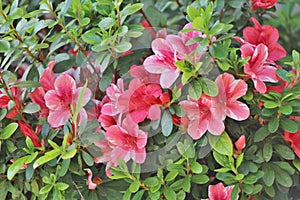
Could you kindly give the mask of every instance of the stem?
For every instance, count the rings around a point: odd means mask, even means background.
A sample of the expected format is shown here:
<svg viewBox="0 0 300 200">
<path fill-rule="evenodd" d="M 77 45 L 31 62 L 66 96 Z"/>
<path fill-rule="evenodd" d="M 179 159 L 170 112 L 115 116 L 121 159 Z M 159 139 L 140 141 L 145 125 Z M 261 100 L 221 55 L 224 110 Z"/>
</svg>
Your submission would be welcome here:
<svg viewBox="0 0 300 200">
<path fill-rule="evenodd" d="M 16 38 L 20 43 L 24 44 L 24 41 L 23 40 L 18 33 L 13 25 L 14 24 L 10 24 L 10 28 L 12 29 L 13 33 L 13 35 L 15 36 L 15 40 Z M 35 55 L 30 51 L 28 47 L 24 47 L 25 52 L 36 61 L 41 62 L 41 60 Z M 7 16 L 4 14 L 2 10 L 0 10 L 0 13 L 4 20 L 7 22 Z"/>
<path fill-rule="evenodd" d="M 139 11 L 143 16 L 145 20 L 146 20 L 150 27 L 153 27 L 149 19 L 145 13 L 141 8 Z"/>
<path fill-rule="evenodd" d="M 73 37 L 72 33 L 71 35 L 70 33 L 64 25 L 61 19 L 59 19 L 52 7 L 48 4 L 47 5 L 50 11 L 50 15 L 51 13 L 58 22 L 58 25 L 62 28 L 69 38 L 78 46 L 79 50 L 84 52 L 85 50 L 84 46 L 79 43 L 76 37 Z"/>
</svg>

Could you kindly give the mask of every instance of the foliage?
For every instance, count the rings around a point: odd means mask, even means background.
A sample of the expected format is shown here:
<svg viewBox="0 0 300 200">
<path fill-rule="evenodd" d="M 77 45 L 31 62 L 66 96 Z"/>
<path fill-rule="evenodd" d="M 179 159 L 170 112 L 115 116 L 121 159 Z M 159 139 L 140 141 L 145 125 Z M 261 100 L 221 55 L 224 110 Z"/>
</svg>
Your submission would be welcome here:
<svg viewBox="0 0 300 200">
<path fill-rule="evenodd" d="M 0 188 L 0 199 L 152 199 L 213 199 L 214 186 L 220 183 L 231 199 L 293 199 L 299 197 L 300 143 L 300 42 L 297 37 L 300 32 L 300 4 L 297 0 L 278 1 L 276 5 L 254 8 L 254 0 L 161 0 L 157 1 L 135 0 L 68 0 L 14 1 L 0 0 Z M 249 38 L 246 33 L 258 27 L 253 17 L 266 29 L 257 31 L 257 35 L 272 28 L 270 35 L 278 33 L 279 39 L 272 37 L 275 48 L 261 40 L 258 45 L 252 42 L 265 37 Z M 257 87 L 259 80 L 266 88 L 265 93 Z M 273 51 L 278 57 L 271 57 Z"/>
</svg>

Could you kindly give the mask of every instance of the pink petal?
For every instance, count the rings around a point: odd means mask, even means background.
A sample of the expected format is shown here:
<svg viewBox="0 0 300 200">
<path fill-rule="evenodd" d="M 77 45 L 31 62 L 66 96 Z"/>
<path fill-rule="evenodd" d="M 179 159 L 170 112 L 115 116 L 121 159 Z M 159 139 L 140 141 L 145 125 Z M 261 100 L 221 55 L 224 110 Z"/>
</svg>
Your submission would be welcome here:
<svg viewBox="0 0 300 200">
<path fill-rule="evenodd" d="M 64 125 L 71 116 L 70 115 L 70 111 L 68 110 L 55 110 L 50 112 L 48 117 L 48 121 L 51 127 L 56 128 L 60 126 Z"/>
<path fill-rule="evenodd" d="M 91 93 L 92 94 L 90 89 L 88 88 L 87 87 L 84 93 L 81 102 L 82 100 L 82 106 L 85 106 L 87 104 L 91 97 Z M 73 103 L 77 104 L 78 103 L 78 99 L 83 88 L 84 87 L 80 87 L 76 89 L 75 92 L 75 97 L 74 95 Z"/>
<path fill-rule="evenodd" d="M 67 105 L 65 104 L 67 103 L 63 101 L 65 100 L 60 97 L 58 93 L 54 90 L 51 90 L 47 92 L 44 97 L 46 105 L 50 110 L 56 110 L 65 109 Z"/>
<path fill-rule="evenodd" d="M 170 67 L 169 64 L 167 64 L 156 55 L 153 55 L 146 58 L 143 64 L 146 70 L 151 73 L 158 74 L 162 73 L 169 70 Z"/>
<path fill-rule="evenodd" d="M 140 164 L 145 162 L 146 158 L 146 151 L 144 147 L 143 149 L 139 149 L 135 150 L 135 153 L 132 159 L 137 163 L 141 163 Z"/>
<path fill-rule="evenodd" d="M 179 72 L 178 72 L 174 70 L 169 70 L 169 71 L 162 73 L 160 79 L 160 83 L 163 89 L 164 88 L 170 88 L 173 83 L 175 82 L 179 75 Z"/>
<path fill-rule="evenodd" d="M 257 79 L 253 79 L 254 85 L 257 91 L 262 94 L 266 93 L 267 89 L 265 83 L 262 81 Z"/>
<path fill-rule="evenodd" d="M 249 109 L 246 104 L 242 103 L 238 101 L 234 101 L 232 102 L 227 102 L 227 104 L 226 115 L 231 118 L 239 121 L 247 119 L 249 117 L 250 113 Z"/>
<path fill-rule="evenodd" d="M 169 42 L 164 39 L 160 38 L 153 40 L 151 47 L 152 45 L 152 49 L 155 54 L 161 57 L 162 55 L 162 57 L 167 56 L 171 54 L 171 55 L 173 54 L 173 50 L 172 47 L 171 47 Z"/>
<path fill-rule="evenodd" d="M 159 119 L 161 114 L 161 110 L 158 106 L 154 105 L 150 107 L 149 112 L 147 118 L 149 118 L 151 120 L 157 120 Z"/>
<path fill-rule="evenodd" d="M 215 185 L 210 185 L 209 188 L 208 195 L 210 200 L 220 200 L 225 199 L 225 198 L 227 195 L 225 191 L 225 188 L 222 183 L 219 183 Z"/>
<path fill-rule="evenodd" d="M 130 116 L 132 120 L 136 123 L 139 123 L 145 120 L 148 114 L 148 111 L 146 110 L 135 110 L 131 112 L 130 111 Z"/>
<path fill-rule="evenodd" d="M 216 135 L 220 135 L 224 132 L 225 128 L 223 121 L 215 119 L 213 115 L 212 117 L 211 115 L 210 120 L 208 123 L 208 130 L 211 134 Z"/>
<path fill-rule="evenodd" d="M 56 90 L 59 96 L 63 97 L 65 102 L 67 102 L 71 103 L 73 98 L 73 96 L 75 93 L 76 87 L 76 83 L 74 79 L 70 76 L 66 74 L 61 74 L 56 80 L 54 84 Z"/>
</svg>

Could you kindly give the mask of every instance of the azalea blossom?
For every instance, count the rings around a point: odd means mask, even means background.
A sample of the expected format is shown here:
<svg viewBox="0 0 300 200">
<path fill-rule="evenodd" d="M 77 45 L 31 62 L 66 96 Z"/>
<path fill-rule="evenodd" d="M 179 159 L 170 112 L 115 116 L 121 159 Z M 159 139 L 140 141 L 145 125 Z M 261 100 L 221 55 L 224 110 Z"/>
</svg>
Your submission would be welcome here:
<svg viewBox="0 0 300 200">
<path fill-rule="evenodd" d="M 41 147 L 42 146 L 38 137 L 33 130 L 31 126 L 26 123 L 25 123 L 20 120 L 18 120 L 18 123 L 21 133 L 25 136 L 30 138 L 34 146 L 39 147 Z"/>
<path fill-rule="evenodd" d="M 109 125 L 111 120 L 111 118 L 110 117 L 112 117 L 119 123 L 122 119 L 123 114 L 127 112 L 128 110 L 128 104 L 120 104 L 119 101 L 120 96 L 124 93 L 124 85 L 123 78 L 122 80 L 121 78 L 117 80 L 117 84 L 112 84 L 107 88 L 106 93 L 106 99 L 102 103 L 101 109 L 101 113 L 98 119 L 98 121 L 99 121 L 103 123 L 108 122 Z M 106 120 L 109 119 L 109 121 L 108 121 Z M 109 116 L 109 118 L 106 117 Z"/>
<path fill-rule="evenodd" d="M 250 0 L 251 4 L 251 9 L 254 10 L 258 9 L 259 8 L 267 9 L 271 8 L 276 4 L 278 0 Z"/>
<path fill-rule="evenodd" d="M 13 101 L 15 105 L 10 109 L 6 115 L 6 118 L 11 119 L 15 118 L 21 111 L 21 102 L 20 100 L 21 92 L 20 88 L 16 88 L 12 87 L 10 90 L 12 94 L 12 99 L 8 96 L 7 95 L 2 93 L 2 91 L 0 91 L 0 108 L 8 108 L 8 105 L 10 101 Z"/>
<path fill-rule="evenodd" d="M 49 110 L 47 106 L 46 105 L 44 97 L 45 97 L 46 92 L 50 90 L 54 90 L 54 84 L 56 77 L 53 71 L 53 69 L 55 65 L 55 61 L 50 61 L 52 62 L 49 62 L 48 66 L 43 73 L 41 77 L 39 82 L 41 85 L 41 86 L 37 88 L 31 93 L 29 95 L 32 101 L 40 106 L 39 117 L 43 118 L 47 118 L 49 114 Z"/>
<path fill-rule="evenodd" d="M 91 170 L 87 168 L 88 169 L 84 169 L 87 171 L 88 175 L 87 183 L 88 185 L 88 189 L 91 190 L 95 190 L 97 186 L 97 184 L 93 182 L 92 177 L 93 175 Z"/>
<path fill-rule="evenodd" d="M 215 185 L 210 185 L 208 191 L 208 196 L 209 198 L 205 200 L 231 200 L 231 196 L 234 186 L 230 186 L 224 187 L 224 186 L 221 182 Z M 238 194 L 236 199 L 237 200 L 238 198 Z"/>
<path fill-rule="evenodd" d="M 145 69 L 151 73 L 160 74 L 160 83 L 163 88 L 170 88 L 173 83 L 175 82 L 179 75 L 181 71 L 173 64 L 179 60 L 184 60 L 184 55 L 188 53 L 185 45 L 180 37 L 175 35 L 167 35 L 165 39 L 160 38 L 155 39 L 152 43 L 152 49 L 155 54 L 146 58 L 144 62 Z"/>
<path fill-rule="evenodd" d="M 45 103 L 49 110 L 48 123 L 54 128 L 64 125 L 69 118 L 70 120 L 72 113 L 71 104 L 75 110 L 77 104 L 79 100 L 79 96 L 82 90 L 82 87 L 76 88 L 76 84 L 74 79 L 70 76 L 66 74 L 62 74 L 55 80 L 54 85 L 54 90 L 49 90 L 45 95 Z M 91 91 L 87 87 L 83 94 L 82 101 L 82 107 L 88 102 L 91 96 Z M 81 108 L 79 115 L 79 123 L 88 117 L 87 116 L 85 109 Z"/>
<path fill-rule="evenodd" d="M 247 91 L 247 84 L 242 80 L 235 80 L 233 75 L 226 73 L 220 75 L 216 78 L 215 82 L 218 87 L 218 95 L 215 97 L 213 97 L 215 110 L 213 110 L 214 115 L 215 115 L 222 119 L 225 119 L 226 115 L 231 118 L 239 121 L 247 119 L 249 117 L 250 113 L 249 109 L 246 104 L 243 103 L 237 100 L 239 98 L 245 95 Z M 221 110 L 226 111 L 224 112 L 220 112 Z"/>
<path fill-rule="evenodd" d="M 244 69 L 245 74 L 249 75 L 249 76 L 252 80 L 257 91 L 261 93 L 265 93 L 267 90 L 266 86 L 264 82 L 269 82 L 274 83 L 278 81 L 276 73 L 277 68 L 275 67 L 273 62 L 269 62 L 267 61 L 268 55 L 268 50 L 267 46 L 263 44 L 259 44 L 258 46 L 248 45 L 250 44 L 244 44 L 241 48 L 242 58 L 250 57 L 250 60 L 245 64 Z"/>
<path fill-rule="evenodd" d="M 181 122 L 187 129 L 187 133 L 194 139 L 198 139 L 208 130 L 212 134 L 216 135 L 220 135 L 224 132 L 225 128 L 223 121 L 223 114 L 218 115 L 214 115 L 214 109 L 213 107 L 214 103 L 211 97 L 207 96 L 204 93 L 198 101 L 190 99 L 183 101 L 179 103 L 181 107 L 185 110 L 185 116 L 181 118 Z M 226 112 L 221 110 L 220 112 Z"/>
<path fill-rule="evenodd" d="M 121 105 L 127 105 L 130 116 L 135 123 L 138 123 L 143 121 L 147 118 L 151 120 L 158 120 L 160 116 L 161 112 L 160 106 L 169 103 L 170 99 L 168 93 L 163 93 L 160 84 L 144 84 L 138 79 L 132 79 L 129 85 L 129 89 L 123 93 L 120 97 L 119 101 Z"/>
<path fill-rule="evenodd" d="M 241 135 L 235 143 L 236 148 L 238 152 L 238 153 L 242 152 L 243 148 L 244 149 L 246 145 L 246 139 L 245 135 Z"/>
<path fill-rule="evenodd" d="M 145 147 L 147 143 L 148 133 L 145 132 L 139 129 L 139 126 L 130 119 L 130 117 L 125 117 L 121 124 L 115 125 L 108 127 L 105 133 L 105 140 L 95 142 L 95 145 L 101 149 L 102 155 L 94 159 L 96 163 L 106 163 L 106 172 L 109 177 L 111 175 L 108 168 L 118 165 L 118 158 L 122 158 L 126 162 L 131 159 L 137 163 L 143 163 L 146 158 L 146 151 Z"/>
<path fill-rule="evenodd" d="M 261 26 L 259 22 L 254 18 L 250 18 L 250 20 L 254 23 L 254 27 L 247 27 L 243 30 L 243 34 L 244 40 L 238 37 L 234 37 L 235 39 L 243 45 L 248 44 L 256 46 L 263 44 L 268 47 L 267 48 L 268 53 L 267 55 L 267 59 L 271 61 L 276 61 L 286 56 L 286 52 L 282 46 L 278 43 L 279 35 L 278 30 L 272 26 L 268 25 Z"/>
</svg>

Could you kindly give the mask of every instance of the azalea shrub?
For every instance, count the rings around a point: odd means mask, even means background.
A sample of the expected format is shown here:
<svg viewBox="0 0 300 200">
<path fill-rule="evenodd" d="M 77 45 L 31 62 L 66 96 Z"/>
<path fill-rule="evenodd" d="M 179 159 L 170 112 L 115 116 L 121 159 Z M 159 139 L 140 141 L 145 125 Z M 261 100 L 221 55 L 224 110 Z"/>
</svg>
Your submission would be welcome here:
<svg viewBox="0 0 300 200">
<path fill-rule="evenodd" d="M 272 199 L 285 200 L 299 198 L 300 164 L 300 52 L 300 4 L 298 0 L 161 0 L 157 1 L 101 0 L 70 0 L 12 1 L 0 0 L 0 159 L 0 199 L 64 199 L 117 200 L 122 199 L 173 200 L 196 199 L 223 200 Z"/>
</svg>

